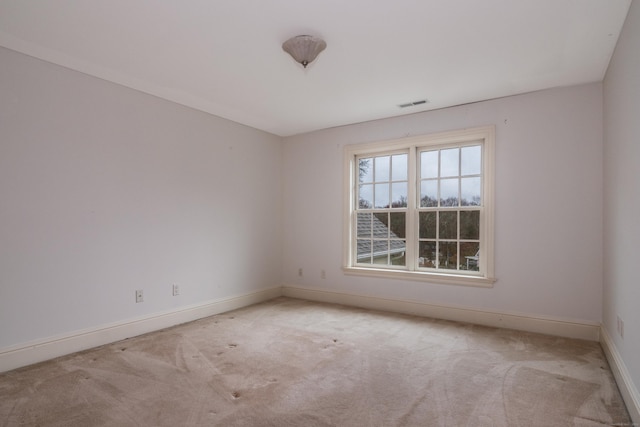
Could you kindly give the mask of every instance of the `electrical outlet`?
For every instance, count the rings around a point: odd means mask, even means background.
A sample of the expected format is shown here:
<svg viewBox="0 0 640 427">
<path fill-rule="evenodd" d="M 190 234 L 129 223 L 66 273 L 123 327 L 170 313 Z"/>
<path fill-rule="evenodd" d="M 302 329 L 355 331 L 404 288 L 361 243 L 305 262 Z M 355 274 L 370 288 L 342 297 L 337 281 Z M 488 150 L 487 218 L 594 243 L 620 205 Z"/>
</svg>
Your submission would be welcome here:
<svg viewBox="0 0 640 427">
<path fill-rule="evenodd" d="M 144 299 L 143 296 L 143 290 L 136 290 L 136 294 L 135 292 L 136 298 L 136 303 L 142 303 Z"/>
<path fill-rule="evenodd" d="M 180 289 L 178 284 L 173 284 L 172 287 L 172 292 L 173 296 L 177 296 L 180 295 Z"/>
<path fill-rule="evenodd" d="M 298 275 L 299 277 L 303 277 L 303 270 L 304 269 L 300 268 L 298 270 Z"/>
<path fill-rule="evenodd" d="M 326 279 L 326 273 L 324 269 L 322 270 L 321 271 L 321 275 L 320 273 L 321 279 Z"/>
</svg>

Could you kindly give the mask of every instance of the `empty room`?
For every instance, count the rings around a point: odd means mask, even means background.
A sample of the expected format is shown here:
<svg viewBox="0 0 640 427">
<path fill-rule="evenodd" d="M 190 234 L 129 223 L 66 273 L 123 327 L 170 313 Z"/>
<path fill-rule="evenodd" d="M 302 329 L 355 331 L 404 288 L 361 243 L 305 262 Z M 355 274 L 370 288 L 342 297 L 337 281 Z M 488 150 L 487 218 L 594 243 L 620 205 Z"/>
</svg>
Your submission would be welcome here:
<svg viewBox="0 0 640 427">
<path fill-rule="evenodd" d="M 640 221 L 640 6 L 633 0 L 294 1 L 0 0 L 0 425 L 67 426 L 563 426 L 640 426 L 640 285 L 636 268 Z"/>
</svg>

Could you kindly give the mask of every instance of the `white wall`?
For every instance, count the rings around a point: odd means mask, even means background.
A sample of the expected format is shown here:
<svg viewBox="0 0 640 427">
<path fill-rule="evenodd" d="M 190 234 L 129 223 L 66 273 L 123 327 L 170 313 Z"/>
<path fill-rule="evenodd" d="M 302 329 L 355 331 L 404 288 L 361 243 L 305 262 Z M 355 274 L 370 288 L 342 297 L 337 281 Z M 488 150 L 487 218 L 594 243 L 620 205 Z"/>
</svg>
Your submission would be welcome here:
<svg viewBox="0 0 640 427">
<path fill-rule="evenodd" d="M 591 84 L 545 91 L 430 112 L 342 127 L 286 138 L 284 153 L 284 283 L 290 286 L 493 311 L 572 321 L 600 323 L 601 318 L 602 268 L 602 84 Z M 342 253 L 343 184 L 342 167 L 344 145 L 479 126 L 496 124 L 496 275 L 498 280 L 492 289 L 348 276 L 341 271 Z M 304 268 L 304 277 L 298 277 L 298 268 Z M 326 279 L 319 278 L 322 269 L 326 270 Z"/>
<path fill-rule="evenodd" d="M 281 184 L 282 140 L 278 137 L 0 48 L 0 350 L 23 343 L 228 297 L 280 285 L 282 234 L 282 189 Z M 133 290 L 143 288 L 146 302 L 136 305 Z M 179 283 L 183 295 L 171 297 L 171 283 Z"/>
<path fill-rule="evenodd" d="M 640 55 L 640 3 L 633 1 L 604 81 L 604 301 L 603 324 L 625 363 L 636 389 L 640 389 L 640 296 L 639 261 L 637 255 L 640 251 Z M 624 340 L 617 332 L 617 315 L 624 321 Z"/>
</svg>

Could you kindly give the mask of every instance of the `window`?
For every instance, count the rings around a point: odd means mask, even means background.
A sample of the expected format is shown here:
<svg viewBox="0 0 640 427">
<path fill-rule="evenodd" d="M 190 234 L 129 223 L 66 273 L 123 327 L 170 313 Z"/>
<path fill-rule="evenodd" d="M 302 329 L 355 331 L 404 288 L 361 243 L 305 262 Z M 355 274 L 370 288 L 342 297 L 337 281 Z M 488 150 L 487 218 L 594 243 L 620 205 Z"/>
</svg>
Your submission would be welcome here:
<svg viewBox="0 0 640 427">
<path fill-rule="evenodd" d="M 345 147 L 345 171 L 348 188 L 345 194 L 345 269 L 347 273 L 392 277 L 480 286 L 490 286 L 493 282 L 493 174 L 494 127 L 474 129 L 382 142 L 349 146 Z"/>
</svg>

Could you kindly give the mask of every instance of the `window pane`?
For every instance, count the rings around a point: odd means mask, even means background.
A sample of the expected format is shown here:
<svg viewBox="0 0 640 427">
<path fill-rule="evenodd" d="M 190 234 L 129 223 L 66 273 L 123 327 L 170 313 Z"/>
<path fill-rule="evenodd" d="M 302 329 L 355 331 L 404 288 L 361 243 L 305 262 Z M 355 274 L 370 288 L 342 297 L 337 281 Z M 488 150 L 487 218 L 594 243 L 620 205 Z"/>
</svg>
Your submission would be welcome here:
<svg viewBox="0 0 640 427">
<path fill-rule="evenodd" d="M 403 154 L 397 155 L 392 156 L 392 181 L 406 181 L 408 178 L 408 171 L 407 173 L 408 165 L 408 154 Z"/>
<path fill-rule="evenodd" d="M 421 153 L 421 157 L 420 161 L 421 165 L 421 179 L 430 178 L 438 178 L 438 151 L 426 151 Z"/>
<path fill-rule="evenodd" d="M 441 150 L 441 167 L 440 176 L 442 177 L 459 176 L 459 148 L 454 148 L 452 149 Z"/>
<path fill-rule="evenodd" d="M 372 228 L 371 213 L 357 213 L 357 237 L 364 237 L 371 238 L 372 234 Z"/>
<path fill-rule="evenodd" d="M 440 206 L 458 206 L 458 184 L 459 180 L 457 179 L 446 179 L 440 180 Z"/>
<path fill-rule="evenodd" d="M 481 203 L 481 177 L 475 177 L 473 178 L 462 178 L 461 183 L 461 206 L 479 206 Z"/>
<path fill-rule="evenodd" d="M 406 238 L 406 214 L 403 212 L 390 212 L 390 218 L 391 238 L 397 237 L 398 238 Z"/>
<path fill-rule="evenodd" d="M 401 183 L 395 183 L 391 184 L 392 186 L 392 207 L 397 208 L 403 207 L 407 207 L 408 195 L 407 182 Z"/>
<path fill-rule="evenodd" d="M 358 205 L 360 209 L 369 209 L 373 208 L 373 185 L 369 184 L 367 185 L 360 185 L 359 190 L 359 203 Z"/>
<path fill-rule="evenodd" d="M 391 248 L 392 252 L 390 257 L 391 265 L 398 265 L 402 266 L 406 265 L 406 258 L 405 254 L 406 249 L 406 245 L 405 241 L 399 240 L 391 240 Z"/>
<path fill-rule="evenodd" d="M 388 217 L 389 214 L 386 212 L 379 212 L 373 214 L 373 220 L 372 227 L 373 237 L 378 238 L 389 239 L 389 230 L 388 226 L 389 222 Z"/>
<path fill-rule="evenodd" d="M 420 207 L 436 207 L 438 198 L 437 195 L 437 180 L 429 180 L 427 181 L 422 181 L 421 184 Z"/>
<path fill-rule="evenodd" d="M 461 259 L 463 260 L 461 268 L 468 270 L 477 271 L 479 270 L 479 243 L 464 242 L 460 244 Z"/>
<path fill-rule="evenodd" d="M 439 239 L 457 239 L 457 220 L 458 214 L 457 210 L 452 212 L 439 212 Z"/>
<path fill-rule="evenodd" d="M 438 268 L 445 269 L 457 269 L 457 242 L 440 242 L 439 247 L 439 261 Z"/>
<path fill-rule="evenodd" d="M 460 211 L 460 239 L 479 240 L 479 236 L 480 212 L 478 211 Z"/>
<path fill-rule="evenodd" d="M 388 265 L 389 253 L 389 240 L 383 241 L 374 241 L 373 244 L 374 253 L 373 254 L 373 264 L 383 264 Z"/>
<path fill-rule="evenodd" d="M 388 182 L 383 184 L 375 184 L 375 199 L 374 208 L 385 208 L 389 207 L 390 194 L 389 193 L 389 186 Z"/>
<path fill-rule="evenodd" d="M 426 242 L 420 242 L 419 247 L 419 257 L 418 261 L 419 267 L 428 268 L 435 268 L 436 250 L 436 242 L 432 241 L 428 241 Z"/>
<path fill-rule="evenodd" d="M 380 157 L 375 157 L 375 182 L 385 181 L 389 181 L 390 175 L 390 169 L 389 171 L 390 163 L 390 156 L 384 156 Z"/>
<path fill-rule="evenodd" d="M 424 239 L 422 238 L 436 239 L 436 222 L 437 212 L 419 212 L 419 238 Z"/>
<path fill-rule="evenodd" d="M 371 264 L 372 260 L 371 259 L 371 240 L 357 239 L 357 263 L 364 263 Z"/>
<path fill-rule="evenodd" d="M 461 175 L 479 175 L 481 172 L 481 146 L 471 146 L 462 148 L 461 157 L 462 162 L 461 167 Z"/>
<path fill-rule="evenodd" d="M 359 183 L 368 183 L 373 181 L 373 162 L 372 158 L 368 158 L 364 159 L 359 159 Z"/>
</svg>

